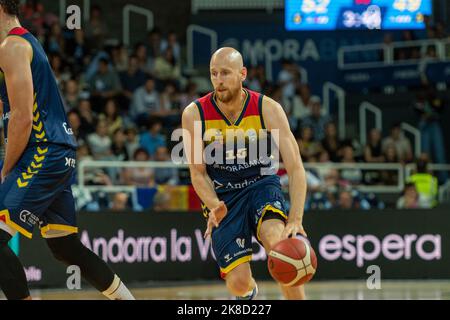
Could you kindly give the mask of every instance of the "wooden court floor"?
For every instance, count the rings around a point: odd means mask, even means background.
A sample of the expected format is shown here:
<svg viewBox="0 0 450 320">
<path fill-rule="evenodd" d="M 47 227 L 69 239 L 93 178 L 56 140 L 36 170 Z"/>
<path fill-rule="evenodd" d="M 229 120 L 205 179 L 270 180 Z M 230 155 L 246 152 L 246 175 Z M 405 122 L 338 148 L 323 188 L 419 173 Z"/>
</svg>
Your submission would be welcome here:
<svg viewBox="0 0 450 320">
<path fill-rule="evenodd" d="M 381 289 L 375 290 L 368 290 L 365 281 L 312 281 L 306 288 L 307 298 L 311 300 L 395 300 L 425 299 L 430 300 L 450 300 L 450 281 L 385 281 L 381 282 Z M 223 282 L 212 282 L 208 283 L 178 284 L 163 284 L 151 283 L 147 285 L 131 286 L 131 290 L 137 299 L 154 300 L 178 300 L 205 299 L 209 300 L 220 299 L 232 299 L 227 293 Z M 79 290 L 57 289 L 31 290 L 32 299 L 49 300 L 88 300 L 105 299 L 102 295 L 90 288 Z M 260 282 L 258 300 L 275 300 L 282 299 L 277 285 L 272 282 Z M 5 298 L 0 292 L 0 299 Z"/>
</svg>

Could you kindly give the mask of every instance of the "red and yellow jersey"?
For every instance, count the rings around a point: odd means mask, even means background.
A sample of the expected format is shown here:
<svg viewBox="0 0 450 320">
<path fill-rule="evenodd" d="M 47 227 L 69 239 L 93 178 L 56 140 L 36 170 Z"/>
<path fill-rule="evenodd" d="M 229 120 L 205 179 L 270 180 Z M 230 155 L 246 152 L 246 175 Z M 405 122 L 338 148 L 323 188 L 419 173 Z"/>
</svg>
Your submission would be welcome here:
<svg viewBox="0 0 450 320">
<path fill-rule="evenodd" d="M 235 122 L 230 121 L 219 107 L 214 92 L 212 92 L 195 101 L 201 117 L 204 146 L 204 160 L 206 164 L 207 172 L 214 184 L 215 190 L 218 195 L 231 191 L 242 189 L 261 179 L 266 175 L 262 169 L 271 167 L 271 135 L 266 130 L 262 113 L 263 101 L 263 95 L 244 88 L 245 97 L 240 114 Z"/>
</svg>

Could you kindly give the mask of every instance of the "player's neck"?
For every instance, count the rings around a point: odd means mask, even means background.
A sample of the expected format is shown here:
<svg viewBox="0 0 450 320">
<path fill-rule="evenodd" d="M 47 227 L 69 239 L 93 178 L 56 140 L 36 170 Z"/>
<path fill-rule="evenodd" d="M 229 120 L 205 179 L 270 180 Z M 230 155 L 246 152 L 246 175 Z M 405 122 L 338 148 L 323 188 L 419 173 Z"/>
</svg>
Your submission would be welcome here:
<svg viewBox="0 0 450 320">
<path fill-rule="evenodd" d="M 246 94 L 245 92 L 241 87 L 240 94 L 238 95 L 233 99 L 226 103 L 225 103 L 221 101 L 217 101 L 218 106 L 219 105 L 220 109 L 224 110 L 227 114 L 231 114 L 238 113 L 242 110 L 242 107 Z"/>
<path fill-rule="evenodd" d="M 8 34 L 12 29 L 17 27 L 21 27 L 21 25 L 17 17 L 6 17 L 3 22 L 1 27 L 0 28 L 0 43 L 4 41 L 6 38 Z"/>
</svg>

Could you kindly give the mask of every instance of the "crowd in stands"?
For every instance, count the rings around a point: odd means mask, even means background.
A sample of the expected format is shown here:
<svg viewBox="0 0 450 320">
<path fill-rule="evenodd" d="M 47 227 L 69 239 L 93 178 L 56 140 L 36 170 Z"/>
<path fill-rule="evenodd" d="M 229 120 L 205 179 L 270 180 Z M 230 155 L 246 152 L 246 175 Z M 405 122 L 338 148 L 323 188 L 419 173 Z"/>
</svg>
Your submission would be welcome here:
<svg viewBox="0 0 450 320">
<path fill-rule="evenodd" d="M 66 105 L 69 122 L 79 145 L 77 156 L 78 164 L 83 160 L 156 161 L 170 161 L 171 144 L 170 133 L 180 126 L 182 109 L 206 92 L 202 92 L 196 83 L 183 73 L 182 49 L 176 33 L 170 31 L 166 33 L 156 28 L 147 34 L 142 41 L 130 48 L 118 43 L 111 46 L 106 40 L 108 31 L 102 9 L 93 5 L 87 26 L 79 30 L 69 30 L 63 27 L 56 16 L 45 11 L 42 5 L 35 1 L 27 1 L 23 9 L 22 24 L 40 39 L 47 54 Z M 377 129 L 369 130 L 367 146 L 360 146 L 355 139 L 340 140 L 336 124 L 323 108 L 320 97 L 312 95 L 310 87 L 302 77 L 298 65 L 289 61 L 284 61 L 280 72 L 274 82 L 267 81 L 264 66 L 249 67 L 245 86 L 249 89 L 264 93 L 280 103 L 285 110 L 305 163 L 411 163 L 415 161 L 411 143 L 403 133 L 399 124 L 392 126 L 389 136 L 385 136 Z M 387 206 L 373 194 L 367 194 L 357 191 L 359 185 L 397 185 L 398 177 L 396 171 L 364 170 L 354 168 L 338 169 L 307 170 L 309 193 L 307 207 L 322 209 L 383 208 Z M 155 209 L 164 210 L 167 196 L 157 190 L 161 186 L 189 185 L 188 175 L 173 168 L 155 170 L 150 168 L 102 169 L 86 169 L 85 180 L 87 185 L 125 185 L 156 190 L 151 205 Z M 430 138 L 425 139 L 428 146 L 424 149 L 427 153 L 418 167 L 418 176 L 407 183 L 403 194 L 396 204 L 400 208 L 431 207 L 435 205 L 436 191 L 425 188 L 420 174 L 427 175 L 426 163 L 436 159 L 444 161 L 442 154 L 434 154 L 437 131 L 440 108 L 444 106 L 430 95 L 418 96 L 414 107 L 422 117 L 424 134 L 428 129 Z M 110 194 L 81 190 L 74 185 L 74 191 L 79 209 L 95 211 L 107 208 L 114 210 L 134 209 L 139 211 L 142 207 L 131 193 L 123 192 Z M 436 24 L 434 36 L 443 37 L 442 28 Z M 431 182 L 437 189 L 437 180 L 427 177 Z"/>
</svg>

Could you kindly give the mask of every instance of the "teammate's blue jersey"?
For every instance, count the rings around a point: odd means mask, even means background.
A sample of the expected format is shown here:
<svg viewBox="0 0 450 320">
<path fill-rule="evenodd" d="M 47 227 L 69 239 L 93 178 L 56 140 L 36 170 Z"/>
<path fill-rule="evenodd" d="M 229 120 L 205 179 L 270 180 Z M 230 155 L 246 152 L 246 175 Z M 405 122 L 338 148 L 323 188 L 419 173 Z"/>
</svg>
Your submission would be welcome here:
<svg viewBox="0 0 450 320">
<path fill-rule="evenodd" d="M 62 97 L 47 57 L 45 52 L 37 39 L 24 28 L 19 27 L 11 30 L 7 36 L 17 36 L 22 38 L 29 42 L 33 51 L 33 55 L 31 63 L 31 68 L 34 92 L 33 111 L 33 127 L 27 147 L 31 147 L 43 143 L 51 143 L 73 148 L 77 147 L 73 132 L 68 123 Z M 3 74 L 0 69 L 0 97 L 3 103 L 3 116 L 5 140 L 7 143 L 8 133 L 8 122 L 10 115 L 10 107 L 6 85 Z"/>
</svg>

